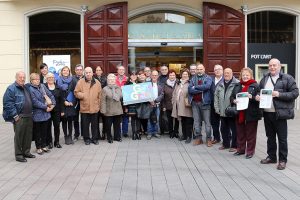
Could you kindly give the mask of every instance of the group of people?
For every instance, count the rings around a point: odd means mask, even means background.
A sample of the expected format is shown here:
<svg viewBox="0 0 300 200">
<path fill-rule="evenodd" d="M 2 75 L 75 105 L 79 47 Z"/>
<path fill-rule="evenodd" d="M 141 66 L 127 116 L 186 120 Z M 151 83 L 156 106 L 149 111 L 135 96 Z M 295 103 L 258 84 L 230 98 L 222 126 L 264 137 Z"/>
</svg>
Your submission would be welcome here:
<svg viewBox="0 0 300 200">
<path fill-rule="evenodd" d="M 162 134 L 169 134 L 169 138 L 176 138 L 189 144 L 193 138 L 193 145 L 199 145 L 204 143 L 203 136 L 204 131 L 206 138 L 205 142 L 208 148 L 222 141 L 219 150 L 228 150 L 236 156 L 243 155 L 248 159 L 254 157 L 258 122 L 263 116 L 267 138 L 267 159 L 260 160 L 262 164 L 277 163 L 276 149 L 277 151 L 276 134 L 279 141 L 279 160 L 277 169 L 285 169 L 287 158 L 287 119 L 294 118 L 294 102 L 300 93 L 293 77 L 280 71 L 281 65 L 279 59 L 271 59 L 269 63 L 269 71 L 258 84 L 254 79 L 252 70 L 248 68 L 243 68 L 238 79 L 233 76 L 232 68 L 223 69 L 221 65 L 214 65 L 214 77 L 205 73 L 205 68 L 203 64 L 193 64 L 187 69 L 183 69 L 177 78 L 175 71 L 169 70 L 167 66 L 160 66 L 160 71 L 152 70 L 147 66 L 139 71 L 129 71 L 129 78 L 125 74 L 125 68 L 121 65 L 117 67 L 117 74 L 104 75 L 101 66 L 96 67 L 95 74 L 90 66 L 85 68 L 80 64 L 76 65 L 73 77 L 69 67 L 62 67 L 60 74 L 56 80 L 54 74 L 48 72 L 48 67 L 45 63 L 40 66 L 41 74 L 31 73 L 30 78 L 30 83 L 25 84 L 25 72 L 16 73 L 16 81 L 6 89 L 3 100 L 3 116 L 5 120 L 13 122 L 15 134 L 15 156 L 17 161 L 26 162 L 26 158 L 32 158 L 36 156 L 30 153 L 31 141 L 35 140 L 37 154 L 47 153 L 53 147 L 62 148 L 59 141 L 60 135 L 60 123 L 61 121 L 66 146 L 79 140 L 80 132 L 86 145 L 93 143 L 98 146 L 100 139 L 110 142 L 117 141 L 121 142 L 123 137 L 129 137 L 128 128 L 129 118 L 131 122 L 131 136 L 133 140 L 140 139 L 144 133 L 147 139 L 160 138 Z M 122 86 L 141 83 L 151 82 L 153 97 L 152 101 L 127 105 L 123 105 L 122 96 Z M 259 109 L 260 89 L 271 89 L 273 98 L 271 109 Z M 235 110 L 237 102 L 236 95 L 241 92 L 248 92 L 249 104 L 247 109 L 239 111 Z M 54 142 L 52 138 L 52 123 L 54 128 Z M 179 135 L 179 126 L 180 122 L 182 130 Z M 101 121 L 103 125 L 101 130 L 99 125 Z M 79 127 L 79 115 L 81 124 Z M 205 127 L 203 132 L 201 126 Z"/>
</svg>

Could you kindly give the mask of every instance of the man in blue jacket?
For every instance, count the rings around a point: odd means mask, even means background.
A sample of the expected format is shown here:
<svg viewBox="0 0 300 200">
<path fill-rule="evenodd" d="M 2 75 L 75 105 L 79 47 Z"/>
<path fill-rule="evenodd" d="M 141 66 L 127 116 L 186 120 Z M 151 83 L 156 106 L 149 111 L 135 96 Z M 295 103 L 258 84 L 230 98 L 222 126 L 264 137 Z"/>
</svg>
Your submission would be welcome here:
<svg viewBox="0 0 300 200">
<path fill-rule="evenodd" d="M 16 161 L 23 162 L 27 162 L 26 158 L 35 158 L 35 156 L 30 153 L 31 144 L 32 138 L 32 128 L 33 124 L 32 119 L 32 103 L 30 94 L 29 89 L 25 87 L 25 81 L 26 77 L 24 72 L 21 71 L 16 73 L 16 81 L 8 87 L 4 95 L 3 100 L 3 116 L 5 120 L 13 123 L 15 135 L 14 140 L 15 153 L 15 157 Z"/>
<path fill-rule="evenodd" d="M 194 145 L 199 145 L 203 143 L 202 139 L 201 128 L 201 121 L 204 121 L 205 125 L 207 146 L 210 147 L 212 146 L 211 135 L 211 128 L 210 117 L 212 96 L 211 93 L 212 78 L 205 73 L 205 68 L 202 64 L 198 64 L 196 68 L 196 74 L 192 78 L 190 82 L 188 90 L 189 92 L 189 99 L 191 103 L 192 107 L 194 122 L 195 132 L 195 136 Z"/>
</svg>

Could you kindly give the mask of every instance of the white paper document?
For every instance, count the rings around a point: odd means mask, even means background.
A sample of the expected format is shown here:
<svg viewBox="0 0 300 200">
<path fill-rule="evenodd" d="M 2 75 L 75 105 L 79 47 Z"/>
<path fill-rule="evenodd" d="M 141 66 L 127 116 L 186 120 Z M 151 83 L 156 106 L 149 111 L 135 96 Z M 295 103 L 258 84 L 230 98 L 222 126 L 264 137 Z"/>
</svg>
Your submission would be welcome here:
<svg viewBox="0 0 300 200">
<path fill-rule="evenodd" d="M 248 108 L 249 100 L 248 94 L 250 93 L 246 92 L 242 92 L 237 94 L 236 93 L 236 97 L 237 105 L 236 103 L 237 107 L 237 110 L 244 110 Z"/>
<path fill-rule="evenodd" d="M 272 94 L 273 90 L 271 89 L 262 89 L 260 92 L 260 101 L 259 108 L 271 108 L 272 102 L 272 98 L 273 100 Z"/>
</svg>

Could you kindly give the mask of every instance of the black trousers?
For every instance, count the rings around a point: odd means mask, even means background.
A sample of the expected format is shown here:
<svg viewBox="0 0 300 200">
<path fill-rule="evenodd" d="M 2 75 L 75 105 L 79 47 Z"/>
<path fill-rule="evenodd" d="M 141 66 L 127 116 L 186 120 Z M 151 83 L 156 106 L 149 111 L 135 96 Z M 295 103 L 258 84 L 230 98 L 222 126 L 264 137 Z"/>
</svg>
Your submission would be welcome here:
<svg viewBox="0 0 300 200">
<path fill-rule="evenodd" d="M 60 112 L 51 112 L 51 117 L 49 121 L 48 126 L 46 140 L 46 144 L 48 145 L 53 142 L 52 133 L 52 125 L 53 123 L 54 131 L 54 144 L 59 143 L 60 129 Z"/>
<path fill-rule="evenodd" d="M 182 117 L 181 124 L 182 122 L 182 129 L 183 137 L 184 139 L 188 138 L 192 138 L 193 124 L 193 118 L 191 117 Z"/>
<path fill-rule="evenodd" d="M 37 122 L 33 122 L 33 130 L 35 138 L 35 144 L 37 149 L 45 148 L 47 144 L 46 143 L 46 138 L 47 132 L 49 121 L 48 119 L 47 121 Z"/>
<path fill-rule="evenodd" d="M 99 125 L 98 130 L 98 134 L 99 138 L 101 134 L 102 137 L 105 137 L 106 133 L 105 132 L 106 127 L 105 129 L 106 125 L 105 124 L 105 117 L 102 113 L 98 112 L 98 123 Z M 102 131 L 100 131 L 100 126 L 102 120 Z"/>
<path fill-rule="evenodd" d="M 114 116 L 107 116 L 105 117 L 106 123 L 105 121 L 106 125 L 106 131 L 105 131 L 107 135 L 107 139 L 109 140 L 112 139 L 111 128 L 112 124 L 113 125 L 114 133 L 114 139 L 120 139 L 121 137 L 120 133 L 121 125 L 122 115 L 118 115 Z"/>
<path fill-rule="evenodd" d="M 149 119 L 138 119 L 140 120 L 140 125 L 139 130 L 141 133 L 143 128 L 143 132 L 146 133 L 147 132 L 148 120 Z"/>
<path fill-rule="evenodd" d="M 237 148 L 237 136 L 236 129 L 235 118 L 227 117 L 221 117 L 221 129 L 223 141 L 223 146 L 226 148 Z"/>
<path fill-rule="evenodd" d="M 15 134 L 14 139 L 15 157 L 18 158 L 23 158 L 24 155 L 29 155 L 30 153 L 32 138 L 33 122 L 31 117 L 21 117 L 18 122 L 14 122 L 14 124 L 13 125 Z"/>
<path fill-rule="evenodd" d="M 138 115 L 129 116 L 131 117 L 131 124 L 132 130 L 132 134 L 137 133 L 139 133 L 141 124 L 140 121 L 140 119 L 136 116 Z"/>
<path fill-rule="evenodd" d="M 82 135 L 85 141 L 86 140 L 91 140 L 89 139 L 95 140 L 99 140 L 98 129 L 99 131 L 98 120 L 98 113 L 81 113 L 81 119 Z M 90 139 L 90 135 L 89 131 L 91 126 L 91 133 L 92 137 Z"/>
<path fill-rule="evenodd" d="M 179 120 L 178 122 L 177 118 L 174 118 L 170 115 L 172 114 L 172 110 L 166 110 L 166 112 L 168 120 L 168 130 L 170 135 L 178 134 L 179 132 Z M 161 130 L 162 133 L 167 130 Z M 175 123 L 172 121 L 175 120 Z"/>
<path fill-rule="evenodd" d="M 76 110 L 76 114 L 73 118 L 75 119 L 73 119 L 74 123 L 74 128 L 75 134 L 74 132 L 74 137 L 79 137 L 80 133 L 79 120 L 79 116 L 80 114 L 78 110 Z M 81 133 L 82 131 L 82 126 L 81 128 Z M 81 134 L 82 136 L 82 133 Z"/>
<path fill-rule="evenodd" d="M 267 138 L 267 153 L 269 157 L 273 160 L 277 160 L 277 158 L 276 154 L 277 150 L 276 136 L 277 134 L 279 145 L 279 161 L 282 161 L 287 162 L 288 151 L 287 134 L 287 120 L 285 119 L 276 119 L 276 113 L 266 112 L 264 112 L 263 117 L 264 115 L 264 120 L 265 130 Z"/>
<path fill-rule="evenodd" d="M 75 117 L 63 117 L 61 118 L 62 122 L 62 126 L 64 134 L 65 137 L 70 136 L 72 136 L 72 131 L 73 127 L 72 129 L 74 118 Z"/>
<path fill-rule="evenodd" d="M 214 140 L 220 141 L 220 115 L 215 112 L 214 108 L 212 108 L 211 111 L 211 123 L 213 132 Z"/>
</svg>

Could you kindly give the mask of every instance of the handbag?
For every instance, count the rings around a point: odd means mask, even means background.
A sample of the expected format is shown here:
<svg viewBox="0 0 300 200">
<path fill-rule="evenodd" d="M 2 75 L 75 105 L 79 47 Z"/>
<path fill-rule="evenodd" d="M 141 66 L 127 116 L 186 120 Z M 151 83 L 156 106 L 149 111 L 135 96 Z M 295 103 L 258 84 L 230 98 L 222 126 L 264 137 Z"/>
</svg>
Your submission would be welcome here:
<svg viewBox="0 0 300 200">
<path fill-rule="evenodd" d="M 187 96 L 186 98 L 185 96 L 184 101 L 186 107 L 191 107 L 191 105 Z"/>
<path fill-rule="evenodd" d="M 225 115 L 228 117 L 234 117 L 238 115 L 238 111 L 237 110 L 236 105 L 229 105 L 225 110 Z"/>
<path fill-rule="evenodd" d="M 48 95 L 46 94 L 45 87 L 42 83 L 41 86 L 41 88 L 43 95 L 45 99 L 45 102 L 47 106 L 51 106 L 53 104 L 52 101 Z"/>
</svg>

